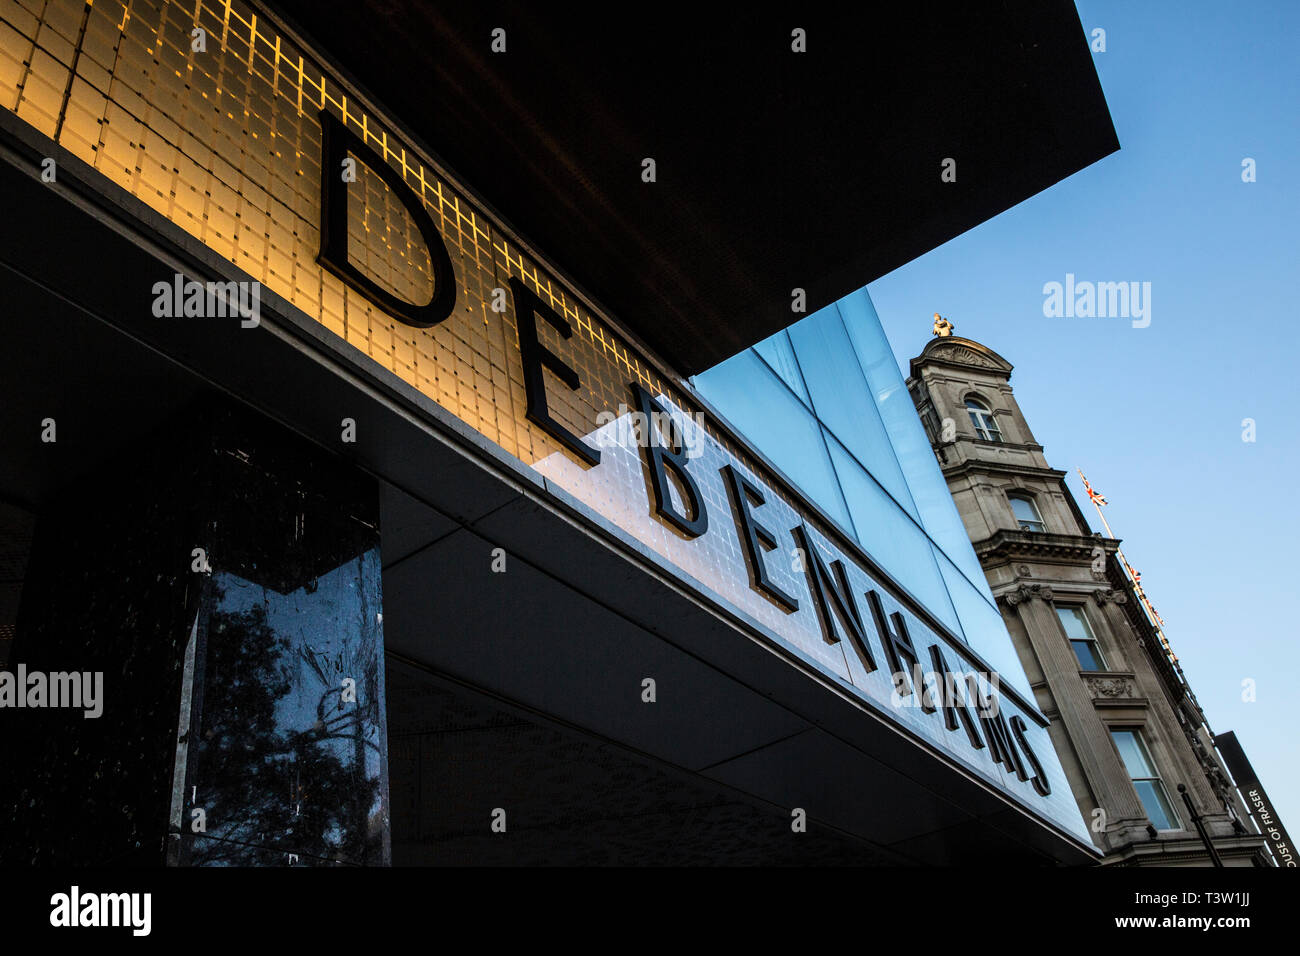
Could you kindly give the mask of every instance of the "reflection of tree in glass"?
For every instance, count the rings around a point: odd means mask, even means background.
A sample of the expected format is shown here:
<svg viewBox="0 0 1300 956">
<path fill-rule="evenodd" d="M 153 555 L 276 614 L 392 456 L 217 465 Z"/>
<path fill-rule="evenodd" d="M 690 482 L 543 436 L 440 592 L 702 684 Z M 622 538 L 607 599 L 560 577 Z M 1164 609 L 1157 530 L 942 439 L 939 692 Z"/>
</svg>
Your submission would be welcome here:
<svg viewBox="0 0 1300 956">
<path fill-rule="evenodd" d="M 285 852 L 331 860 L 363 862 L 377 858 L 369 809 L 377 803 L 379 781 L 365 773 L 364 706 L 370 695 L 358 689 L 358 702 L 339 705 L 338 696 L 305 703 L 316 712 L 304 727 L 280 726 L 277 720 L 277 703 L 293 693 L 291 640 L 270 626 L 262 603 L 240 612 L 222 609 L 224 590 L 213 580 L 214 600 L 208 629 L 205 684 L 199 740 L 196 806 L 205 810 L 209 840 L 193 841 L 193 865 L 250 865 L 283 862 Z M 339 747 L 341 738 L 355 746 Z M 368 690 L 369 679 L 357 683 Z"/>
</svg>

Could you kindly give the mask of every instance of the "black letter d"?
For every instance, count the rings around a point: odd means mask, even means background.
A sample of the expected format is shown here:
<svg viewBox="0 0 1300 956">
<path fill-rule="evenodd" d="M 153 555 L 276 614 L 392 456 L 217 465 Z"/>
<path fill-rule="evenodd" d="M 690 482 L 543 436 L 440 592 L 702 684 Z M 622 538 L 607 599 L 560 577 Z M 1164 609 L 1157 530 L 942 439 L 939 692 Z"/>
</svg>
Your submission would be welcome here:
<svg viewBox="0 0 1300 956">
<path fill-rule="evenodd" d="M 444 242 L 418 197 L 387 162 L 326 109 L 319 114 L 322 131 L 321 200 L 321 249 L 317 262 L 359 291 L 386 312 L 405 324 L 418 328 L 431 328 L 451 315 L 457 298 L 452 264 Z M 429 303 L 418 305 L 405 301 L 380 286 L 348 261 L 348 193 L 342 175 L 342 165 L 350 152 L 391 189 L 407 210 L 420 233 L 429 254 L 433 278 L 433 294 Z"/>
</svg>

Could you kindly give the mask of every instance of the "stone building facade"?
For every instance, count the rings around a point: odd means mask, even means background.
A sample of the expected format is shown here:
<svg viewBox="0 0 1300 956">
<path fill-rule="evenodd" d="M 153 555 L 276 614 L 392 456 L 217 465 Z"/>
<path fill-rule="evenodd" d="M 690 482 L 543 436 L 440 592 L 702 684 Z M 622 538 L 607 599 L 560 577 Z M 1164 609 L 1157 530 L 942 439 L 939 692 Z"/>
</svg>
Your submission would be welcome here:
<svg viewBox="0 0 1300 956">
<path fill-rule="evenodd" d="M 1224 865 L 1270 865 L 1266 848 L 1216 754 L 1205 716 L 1144 608 L 1116 553 L 1120 542 L 1092 531 L 1064 480 L 1066 472 L 1050 467 L 1008 384 L 1013 366 L 994 351 L 973 340 L 948 335 L 935 337 L 911 363 L 907 385 L 1041 709 L 1049 719 L 1051 737 L 1092 836 L 1109 865 L 1203 866 L 1212 863 L 1178 787 L 1184 784 Z"/>
</svg>

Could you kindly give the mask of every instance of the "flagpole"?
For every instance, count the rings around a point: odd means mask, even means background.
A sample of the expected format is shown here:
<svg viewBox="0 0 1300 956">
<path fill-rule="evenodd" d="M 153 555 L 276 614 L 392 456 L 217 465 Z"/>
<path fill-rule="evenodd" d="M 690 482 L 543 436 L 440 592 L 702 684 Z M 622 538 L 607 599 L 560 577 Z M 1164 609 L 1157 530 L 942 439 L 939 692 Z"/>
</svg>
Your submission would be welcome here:
<svg viewBox="0 0 1300 956">
<path fill-rule="evenodd" d="M 1182 686 L 1183 692 L 1194 708 L 1196 717 L 1205 733 L 1214 741 L 1214 735 L 1164 631 L 1164 623 L 1146 595 L 1140 583 L 1140 574 L 1133 569 L 1117 544 L 1116 555 L 1133 590 L 1137 596 L 1159 641 L 1174 674 Z M 1184 786 L 1180 784 L 1179 789 L 1191 813 L 1195 825 L 1207 847 L 1211 859 L 1216 866 L 1223 865 L 1198 815 Z M 1101 509 L 1105 498 L 1094 491 L 1080 469 L 1076 469 L 1108 537 L 1116 539 Z M 1236 814 L 1230 802 L 1225 799 L 1223 804 L 1235 822 Z M 1182 721 L 1181 710 L 1179 716 Z"/>
<path fill-rule="evenodd" d="M 1116 554 L 1133 589 L 1140 601 L 1145 613 L 1178 677 L 1190 695 L 1190 691 L 1180 664 L 1163 630 L 1163 621 L 1155 610 L 1140 583 L 1140 574 L 1134 571 L 1121 550 L 1117 546 Z M 1080 469 L 1076 469 L 1085 487 L 1108 537 L 1114 540 L 1115 536 L 1108 523 L 1095 493 Z"/>
</svg>

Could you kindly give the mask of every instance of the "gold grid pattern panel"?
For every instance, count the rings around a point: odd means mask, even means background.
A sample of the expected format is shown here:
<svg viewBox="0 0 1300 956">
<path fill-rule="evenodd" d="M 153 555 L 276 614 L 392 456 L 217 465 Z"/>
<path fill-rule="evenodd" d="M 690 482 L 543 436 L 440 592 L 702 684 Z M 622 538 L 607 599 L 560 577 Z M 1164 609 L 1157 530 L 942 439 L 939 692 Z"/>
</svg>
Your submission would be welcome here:
<svg viewBox="0 0 1300 956">
<path fill-rule="evenodd" d="M 708 541 L 686 541 L 649 515 L 638 448 L 603 444 L 601 466 L 589 469 L 555 438 L 529 420 L 512 298 L 503 314 L 491 310 L 493 291 L 520 276 L 570 322 L 573 336 L 566 341 L 545 321 L 534 322 L 542 346 L 562 356 L 582 381 L 576 392 L 548 379 L 547 398 L 553 418 L 594 443 L 601 411 L 621 414 L 632 402 L 631 381 L 644 385 L 716 452 L 693 467 L 717 529 L 730 508 L 716 468 L 730 460 L 766 487 L 780 487 L 707 419 L 700 424 L 690 399 L 632 349 L 611 324 L 580 302 L 475 206 L 449 176 L 403 146 L 379 118 L 356 102 L 311 58 L 243 3 L 165 0 L 0 0 L 0 93 L 4 106 L 481 433 L 622 527 L 699 581 L 709 583 L 774 630 L 790 627 L 784 615 L 749 592 L 743 558 L 734 535 L 710 533 Z M 414 329 L 395 320 L 317 263 L 320 241 L 321 111 L 323 107 L 342 119 L 394 168 L 419 197 L 447 245 L 458 289 L 455 314 L 431 329 Z M 349 247 L 352 263 L 398 295 L 425 302 L 434 285 L 429 256 L 401 201 L 360 160 L 349 194 Z M 819 638 L 810 642 L 813 654 L 840 674 L 848 670 L 838 649 L 827 657 Z M 801 510 L 787 494 L 781 508 L 792 522 Z M 205 31 L 205 50 L 195 50 L 195 30 Z"/>
<path fill-rule="evenodd" d="M 640 356 L 613 324 L 581 301 L 474 204 L 452 177 L 403 144 L 388 122 L 352 97 L 313 59 L 246 3 L 227 0 L 0 0 L 0 105 L 481 433 L 601 514 L 821 667 L 851 684 L 898 721 L 990 780 L 1013 792 L 1025 791 L 983 753 L 952 746 L 940 722 L 889 703 L 892 686 L 884 669 L 868 673 L 843 644 L 825 643 L 811 600 L 788 615 L 752 589 L 719 468 L 730 463 L 770 491 L 765 518 L 780 540 L 768 566 L 779 586 L 797 593 L 799 572 L 778 556 L 794 554 L 793 526 L 803 523 L 808 508 L 709 418 L 699 419 L 688 395 Z M 395 320 L 316 263 L 320 247 L 321 109 L 341 119 L 398 173 L 429 213 L 451 256 L 458 303 L 453 315 L 431 329 L 414 329 Z M 689 541 L 650 515 L 639 448 L 634 443 L 598 441 L 610 436 L 602 411 L 625 417 L 633 381 L 643 384 L 678 420 L 702 455 L 690 466 L 711 519 L 707 533 Z M 435 287 L 431 265 L 418 230 L 397 196 L 358 156 L 357 181 L 349 185 L 349 252 L 353 264 L 382 286 L 411 302 L 426 302 Z M 525 415 L 526 399 L 516 320 L 508 294 L 505 313 L 492 311 L 493 290 L 506 288 L 518 276 L 569 321 L 573 335 L 565 341 L 544 320 L 536 323 L 539 339 L 577 372 L 582 384 L 576 392 L 548 379 L 547 396 L 552 415 L 571 431 L 601 446 L 602 462 L 591 469 Z M 930 628 L 887 592 L 885 612 L 901 611 L 921 647 Z M 828 561 L 842 557 L 827 529 L 814 522 L 813 545 Z M 859 594 L 874 583 L 850 557 L 851 587 Z M 1069 794 L 1056 763 L 1051 764 L 1054 791 Z M 935 634 L 956 659 L 965 653 L 959 643 Z M 1045 732 L 1034 726 L 1036 750 L 1050 752 Z M 148 289 L 157 276 L 140 277 Z"/>
<path fill-rule="evenodd" d="M 561 449 L 559 443 L 524 419 L 525 401 L 514 314 L 491 311 L 492 290 L 507 286 L 510 275 L 523 277 L 573 325 L 574 337 L 564 344 L 546 323 L 537 323 L 543 343 L 565 356 L 584 382 L 578 394 L 557 385 L 549 391 L 553 415 L 578 435 L 592 431 L 598 412 L 628 401 L 627 383 L 635 378 L 662 393 L 662 377 L 637 357 L 609 323 L 598 318 L 481 213 L 450 178 L 401 144 L 380 119 L 356 102 L 315 62 L 247 4 L 229 2 L 0 0 L 0 95 L 4 106 L 111 180 L 519 458 L 531 464 Z M 341 118 L 396 169 L 428 210 L 449 251 L 458 288 L 456 314 L 431 330 L 412 329 L 387 315 L 316 263 L 320 240 L 320 111 L 324 108 Z M 349 249 L 353 264 L 390 291 L 413 302 L 427 301 L 434 287 L 429 258 L 413 222 L 396 196 L 358 157 L 357 184 L 349 186 Z M 203 30 L 203 50 L 196 50 L 195 30 Z"/>
</svg>

